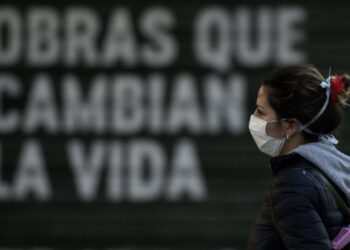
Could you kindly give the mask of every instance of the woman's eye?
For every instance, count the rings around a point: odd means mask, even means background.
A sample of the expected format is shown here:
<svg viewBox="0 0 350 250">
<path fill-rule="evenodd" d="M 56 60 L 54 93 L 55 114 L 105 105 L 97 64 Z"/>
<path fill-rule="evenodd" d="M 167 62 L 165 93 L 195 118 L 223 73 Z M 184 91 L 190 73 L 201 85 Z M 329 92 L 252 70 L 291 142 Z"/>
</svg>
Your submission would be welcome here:
<svg viewBox="0 0 350 250">
<path fill-rule="evenodd" d="M 263 113 L 258 109 L 257 108 L 257 112 L 259 115 L 263 115 Z"/>
</svg>

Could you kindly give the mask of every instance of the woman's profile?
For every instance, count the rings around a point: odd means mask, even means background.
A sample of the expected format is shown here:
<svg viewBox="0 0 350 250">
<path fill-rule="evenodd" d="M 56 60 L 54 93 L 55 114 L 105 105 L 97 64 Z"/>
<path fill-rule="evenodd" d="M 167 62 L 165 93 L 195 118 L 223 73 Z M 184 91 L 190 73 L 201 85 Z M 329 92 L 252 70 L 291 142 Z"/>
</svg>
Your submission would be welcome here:
<svg viewBox="0 0 350 250">
<path fill-rule="evenodd" d="M 319 176 L 315 175 L 311 170 L 316 168 L 326 176 L 334 185 L 348 206 L 350 202 L 350 157 L 338 150 L 335 145 L 339 142 L 332 134 L 342 121 L 343 115 L 341 107 L 348 106 L 347 102 L 350 96 L 350 76 L 346 74 L 339 76 L 329 76 L 326 80 L 315 66 L 310 64 L 280 67 L 265 77 L 259 89 L 256 104 L 256 108 L 249 121 L 249 130 L 259 150 L 272 157 L 269 162 L 272 175 L 272 182 L 266 194 L 264 203 L 251 229 L 247 246 L 247 250 L 312 249 L 332 249 L 332 240 L 338 233 L 342 227 L 349 224 L 348 218 L 343 214 L 331 192 Z"/>
</svg>

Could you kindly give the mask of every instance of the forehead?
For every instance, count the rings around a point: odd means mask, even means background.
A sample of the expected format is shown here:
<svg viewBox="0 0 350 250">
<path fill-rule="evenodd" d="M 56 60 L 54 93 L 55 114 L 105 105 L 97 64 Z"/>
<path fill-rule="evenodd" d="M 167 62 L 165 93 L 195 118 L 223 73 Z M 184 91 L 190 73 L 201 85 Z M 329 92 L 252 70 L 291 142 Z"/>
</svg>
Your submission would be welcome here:
<svg viewBox="0 0 350 250">
<path fill-rule="evenodd" d="M 265 86 L 261 86 L 258 92 L 257 103 L 257 105 L 262 106 L 266 108 L 270 107 L 269 106 L 268 99 L 268 92 L 266 87 Z"/>
</svg>

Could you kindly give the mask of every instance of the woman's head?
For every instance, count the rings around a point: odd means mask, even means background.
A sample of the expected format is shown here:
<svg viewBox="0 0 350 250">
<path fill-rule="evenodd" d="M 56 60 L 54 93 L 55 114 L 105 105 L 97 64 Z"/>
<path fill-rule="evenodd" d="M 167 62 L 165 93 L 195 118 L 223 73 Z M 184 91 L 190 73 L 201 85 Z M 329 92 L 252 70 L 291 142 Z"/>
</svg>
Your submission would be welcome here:
<svg viewBox="0 0 350 250">
<path fill-rule="evenodd" d="M 313 65 L 307 64 L 306 65 L 283 67 L 275 70 L 266 76 L 263 80 L 262 86 L 266 88 L 269 104 L 276 113 L 277 119 L 282 118 L 296 118 L 300 123 L 304 124 L 308 122 L 319 112 L 326 100 L 326 90 L 321 87 L 320 83 L 326 80 L 317 69 Z M 340 123 L 342 119 L 342 111 L 338 104 L 345 105 L 350 95 L 350 76 L 344 73 L 343 77 L 344 87 L 341 93 L 338 96 L 339 104 L 330 100 L 325 110 L 316 121 L 309 125 L 309 129 L 316 133 L 327 134 L 331 133 Z M 308 139 L 313 141 L 317 140 L 317 136 L 308 133 L 303 130 L 303 135 Z"/>
<path fill-rule="evenodd" d="M 326 93 L 326 89 L 321 87 L 320 83 L 326 80 L 314 66 L 309 63 L 304 65 L 290 66 L 279 68 L 270 73 L 264 78 L 258 94 L 257 105 L 254 115 L 259 118 L 266 121 L 273 120 L 279 120 L 283 118 L 288 118 L 287 122 L 271 123 L 265 128 L 269 128 L 266 135 L 276 138 L 281 138 L 287 136 L 295 137 L 293 141 L 289 141 L 285 146 L 294 147 L 299 144 L 318 140 L 318 136 L 311 134 L 304 130 L 298 134 L 298 128 L 303 124 L 305 124 L 315 117 L 325 103 L 327 97 Z M 308 129 L 318 134 L 328 134 L 338 127 L 342 119 L 342 111 L 339 104 L 346 105 L 350 95 L 350 76 L 346 74 L 342 74 L 344 87 L 337 97 L 339 101 L 336 103 L 329 99 L 324 111 L 315 121 L 308 126 Z"/>
</svg>

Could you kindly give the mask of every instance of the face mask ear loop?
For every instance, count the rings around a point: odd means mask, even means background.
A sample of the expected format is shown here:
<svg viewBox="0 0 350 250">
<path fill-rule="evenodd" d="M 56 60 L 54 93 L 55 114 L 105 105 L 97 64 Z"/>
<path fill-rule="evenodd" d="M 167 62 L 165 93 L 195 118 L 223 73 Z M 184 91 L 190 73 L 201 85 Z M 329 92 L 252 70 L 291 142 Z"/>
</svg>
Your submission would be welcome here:
<svg viewBox="0 0 350 250">
<path fill-rule="evenodd" d="M 278 120 L 273 120 L 265 121 L 268 123 L 278 122 L 281 121 L 288 120 L 288 118 L 283 118 Z"/>
<path fill-rule="evenodd" d="M 265 134 L 266 136 L 270 136 L 268 135 L 267 134 L 267 130 L 266 132 L 267 128 L 267 124 L 277 122 L 279 122 L 284 121 L 289 119 L 287 118 L 282 118 L 278 120 L 272 120 L 266 121 Z"/>
<path fill-rule="evenodd" d="M 289 119 L 287 118 L 284 118 L 280 119 L 280 121 L 285 121 Z M 286 139 L 289 140 L 289 136 L 287 135 L 286 134 Z"/>
<path fill-rule="evenodd" d="M 327 88 L 326 93 L 326 100 L 324 104 L 317 114 L 315 115 L 313 119 L 312 119 L 307 123 L 299 127 L 298 132 L 304 130 L 310 133 L 310 130 L 306 129 L 306 128 L 320 117 L 326 108 L 328 104 L 329 100 L 330 90 L 330 86 L 331 76 L 329 76 L 326 81 L 327 82 L 321 82 L 321 84 L 320 84 L 322 88 Z M 311 132 L 311 134 L 316 134 L 312 132 Z"/>
<path fill-rule="evenodd" d="M 326 93 L 326 100 L 323 106 L 316 116 L 310 121 L 306 124 L 299 127 L 298 131 L 300 131 L 304 130 L 310 134 L 317 135 L 318 135 L 320 141 L 321 141 L 332 144 L 337 144 L 338 142 L 338 140 L 332 135 L 328 135 L 317 133 L 314 132 L 307 128 L 306 127 L 313 123 L 315 120 L 319 118 L 326 108 L 329 101 L 330 90 L 331 82 L 331 65 L 329 68 L 329 75 L 325 83 L 324 81 L 320 84 L 322 88 L 327 88 Z"/>
</svg>

